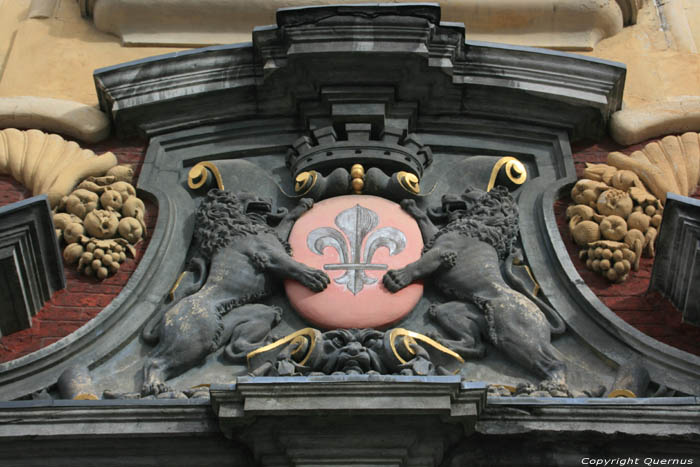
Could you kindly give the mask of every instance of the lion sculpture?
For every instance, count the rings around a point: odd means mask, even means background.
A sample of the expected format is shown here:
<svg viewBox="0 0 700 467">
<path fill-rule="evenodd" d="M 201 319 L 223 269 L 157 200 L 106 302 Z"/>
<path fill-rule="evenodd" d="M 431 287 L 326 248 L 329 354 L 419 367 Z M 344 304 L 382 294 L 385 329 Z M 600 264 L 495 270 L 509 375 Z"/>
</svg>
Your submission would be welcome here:
<svg viewBox="0 0 700 467">
<path fill-rule="evenodd" d="M 443 195 L 441 210 L 431 211 L 431 217 L 445 221 L 444 227 L 437 228 L 427 213 L 418 208 L 414 200 L 405 200 L 400 204 L 419 224 L 425 247 L 420 259 L 400 269 L 388 271 L 383 278 L 384 286 L 394 293 L 417 280 L 431 276 L 439 289 L 454 301 L 432 306 L 429 315 L 456 340 L 442 341 L 466 358 L 478 358 L 484 354 L 480 333 L 506 355 L 541 378 L 559 384 L 565 384 L 566 365 L 551 343 L 551 334 L 563 333 L 565 325 L 553 310 L 523 289 L 521 293 L 510 287 L 504 279 L 501 270 L 501 263 L 505 261 L 507 272 L 512 263 L 518 232 L 518 219 L 517 206 L 505 187 L 497 187 L 489 192 L 468 187 L 462 195 Z M 475 304 L 482 314 L 472 312 L 464 305 L 468 302 Z"/>
<path fill-rule="evenodd" d="M 144 329 L 143 336 L 146 341 L 158 341 L 156 346 L 144 363 L 142 395 L 157 394 L 170 390 L 164 382 L 199 364 L 204 358 L 228 342 L 224 354 L 231 361 L 244 361 L 247 353 L 271 340 L 270 331 L 279 321 L 281 313 L 278 308 L 255 302 L 269 295 L 274 281 L 279 278 L 294 279 L 315 292 L 324 290 L 329 282 L 328 276 L 322 271 L 308 267 L 291 258 L 289 248 L 285 241 L 293 222 L 313 205 L 313 200 L 304 199 L 273 228 L 267 223 L 272 203 L 248 194 L 236 194 L 212 188 L 196 211 L 193 245 L 198 253 L 189 261 L 208 270 L 199 289 L 174 302 L 152 323 Z"/>
</svg>

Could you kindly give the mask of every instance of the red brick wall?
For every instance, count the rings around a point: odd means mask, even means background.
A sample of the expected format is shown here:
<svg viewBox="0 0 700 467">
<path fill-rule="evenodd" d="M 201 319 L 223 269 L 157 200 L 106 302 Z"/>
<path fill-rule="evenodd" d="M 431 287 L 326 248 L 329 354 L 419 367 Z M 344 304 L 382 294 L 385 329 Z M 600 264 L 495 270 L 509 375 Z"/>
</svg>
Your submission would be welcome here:
<svg viewBox="0 0 700 467">
<path fill-rule="evenodd" d="M 56 292 L 33 319 L 31 328 L 0 338 L 0 362 L 12 360 L 28 354 L 59 340 L 76 330 L 95 316 L 116 297 L 128 280 L 146 250 L 152 234 L 157 216 L 157 206 L 145 200 L 147 212 L 145 220 L 148 230 L 144 240 L 136 245 L 137 254 L 135 259 L 128 259 L 115 275 L 102 281 L 80 275 L 73 266 L 64 268 L 67 285 L 65 289 Z M 145 153 L 145 142 L 120 143 L 116 141 L 107 141 L 89 148 L 100 154 L 109 150 L 114 152 L 120 163 L 133 164 L 135 171 L 135 180 L 140 171 Z M 9 176 L 0 175 L 0 205 L 8 204 L 31 196 L 31 193 Z"/>
<path fill-rule="evenodd" d="M 587 269 L 584 262 L 578 258 L 578 248 L 570 238 L 565 213 L 566 207 L 572 202 L 569 198 L 555 204 L 555 212 L 559 228 L 573 262 L 584 281 L 605 304 L 622 319 L 644 333 L 662 342 L 700 356 L 700 327 L 681 322 L 681 313 L 667 300 L 657 292 L 647 293 L 653 262 L 652 258 L 642 258 L 639 271 L 631 273 L 627 281 L 621 284 L 612 284 L 597 274 Z M 651 141 L 644 142 L 627 148 L 619 146 L 611 140 L 606 140 L 593 144 L 580 144 L 573 148 L 575 164 L 578 176 L 581 177 L 586 162 L 606 163 L 607 152 L 618 151 L 628 154 L 640 148 Z M 694 197 L 700 198 L 700 189 Z"/>
</svg>

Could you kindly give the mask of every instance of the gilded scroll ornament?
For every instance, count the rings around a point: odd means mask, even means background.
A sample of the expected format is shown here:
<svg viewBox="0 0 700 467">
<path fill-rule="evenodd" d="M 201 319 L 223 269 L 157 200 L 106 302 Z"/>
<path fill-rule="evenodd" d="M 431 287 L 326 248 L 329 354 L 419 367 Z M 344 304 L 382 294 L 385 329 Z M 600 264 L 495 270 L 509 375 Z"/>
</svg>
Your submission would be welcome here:
<svg viewBox="0 0 700 467">
<path fill-rule="evenodd" d="M 220 190 L 225 190 L 223 180 L 217 167 L 213 163 L 206 161 L 198 163 L 192 167 L 188 173 L 188 185 L 190 189 L 197 189 L 205 185 L 208 179 L 208 173 L 207 168 L 214 175 L 217 185 Z"/>
<path fill-rule="evenodd" d="M 396 374 L 426 376 L 431 375 L 456 373 L 464 361 L 459 355 L 425 335 L 401 328 L 391 329 L 385 332 L 372 329 L 340 329 L 322 332 L 312 328 L 305 328 L 267 345 L 261 347 L 249 353 L 247 359 L 249 371 L 255 376 L 285 376 L 321 374 Z"/>
<path fill-rule="evenodd" d="M 492 170 L 486 191 L 491 191 L 496 184 L 496 181 L 501 170 L 504 169 L 507 177 L 510 182 L 516 185 L 522 185 L 527 179 L 527 171 L 523 163 L 514 157 L 506 156 L 497 161 Z"/>
</svg>

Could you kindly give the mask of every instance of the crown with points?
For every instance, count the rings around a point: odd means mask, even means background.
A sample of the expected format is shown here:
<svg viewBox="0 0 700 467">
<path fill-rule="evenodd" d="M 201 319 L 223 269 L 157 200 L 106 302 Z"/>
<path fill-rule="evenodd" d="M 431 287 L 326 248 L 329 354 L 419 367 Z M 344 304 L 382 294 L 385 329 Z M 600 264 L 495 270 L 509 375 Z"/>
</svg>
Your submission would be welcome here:
<svg viewBox="0 0 700 467">
<path fill-rule="evenodd" d="M 304 136 L 298 139 L 288 153 L 286 162 L 294 177 L 304 172 L 315 171 L 322 174 L 327 174 L 339 167 L 349 168 L 357 163 L 367 167 L 377 167 L 389 175 L 398 172 L 409 172 L 421 178 L 424 171 L 432 162 L 432 153 L 429 147 L 422 144 L 416 135 L 397 128 L 385 127 L 374 137 L 372 124 L 360 123 L 346 123 L 338 125 L 325 127 L 312 132 L 312 136 Z"/>
</svg>

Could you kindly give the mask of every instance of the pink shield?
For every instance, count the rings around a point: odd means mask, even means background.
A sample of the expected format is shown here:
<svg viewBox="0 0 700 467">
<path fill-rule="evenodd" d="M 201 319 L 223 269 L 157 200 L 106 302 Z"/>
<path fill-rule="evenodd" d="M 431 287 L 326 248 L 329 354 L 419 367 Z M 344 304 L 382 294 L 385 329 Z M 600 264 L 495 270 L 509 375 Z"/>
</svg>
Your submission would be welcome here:
<svg viewBox="0 0 700 467">
<path fill-rule="evenodd" d="M 294 224 L 289 239 L 294 258 L 298 261 L 326 272 L 332 280 L 324 292 L 314 293 L 294 280 L 285 281 L 286 293 L 292 305 L 302 317 L 319 327 L 327 329 L 346 328 L 382 328 L 394 323 L 410 312 L 422 296 L 423 283 L 415 283 L 396 293 L 391 293 L 383 287 L 382 278 L 388 270 L 400 268 L 420 258 L 423 246 L 422 238 L 416 221 L 401 209 L 398 204 L 379 197 L 362 195 L 351 195 L 332 198 L 317 203 Z"/>
</svg>

